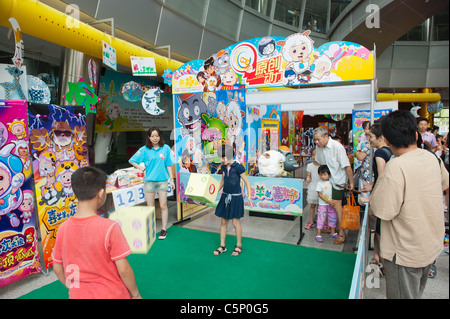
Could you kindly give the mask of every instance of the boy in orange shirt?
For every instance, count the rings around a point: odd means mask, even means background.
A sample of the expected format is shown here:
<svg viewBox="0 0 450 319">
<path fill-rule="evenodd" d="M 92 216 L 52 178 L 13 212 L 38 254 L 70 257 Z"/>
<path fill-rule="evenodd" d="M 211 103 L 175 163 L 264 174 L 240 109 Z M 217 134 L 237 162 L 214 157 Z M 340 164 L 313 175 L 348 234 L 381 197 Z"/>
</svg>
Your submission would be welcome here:
<svg viewBox="0 0 450 319">
<path fill-rule="evenodd" d="M 73 190 L 78 199 L 78 208 L 76 213 L 67 220 L 59 227 L 55 244 L 52 254 L 54 271 L 58 278 L 69 290 L 69 299 L 93 299 L 97 298 L 106 299 L 141 299 L 135 280 L 134 273 L 126 257 L 131 251 L 119 225 L 115 222 L 97 215 L 97 209 L 106 202 L 106 173 L 94 167 L 82 167 L 73 173 L 71 180 Z"/>
</svg>

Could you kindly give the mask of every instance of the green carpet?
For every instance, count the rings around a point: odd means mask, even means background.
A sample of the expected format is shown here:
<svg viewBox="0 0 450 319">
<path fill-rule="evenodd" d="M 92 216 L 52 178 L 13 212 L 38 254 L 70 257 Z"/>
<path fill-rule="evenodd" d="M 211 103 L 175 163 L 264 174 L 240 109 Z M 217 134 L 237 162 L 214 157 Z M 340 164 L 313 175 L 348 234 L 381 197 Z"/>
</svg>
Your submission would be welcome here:
<svg viewBox="0 0 450 319">
<path fill-rule="evenodd" d="M 135 273 L 136 281 L 143 299 L 299 299 L 348 298 L 356 254 L 352 254 L 247 238 L 243 238 L 243 253 L 239 256 L 232 258 L 231 254 L 236 242 L 235 236 L 228 235 L 226 243 L 228 251 L 219 256 L 213 256 L 213 250 L 217 248 L 219 241 L 219 234 L 178 227 L 170 227 L 166 241 L 157 239 L 147 255 L 132 254 L 128 258 Z M 58 281 L 33 291 L 20 298 L 29 299 L 38 298 L 42 299 L 67 298 L 67 289 Z"/>
</svg>

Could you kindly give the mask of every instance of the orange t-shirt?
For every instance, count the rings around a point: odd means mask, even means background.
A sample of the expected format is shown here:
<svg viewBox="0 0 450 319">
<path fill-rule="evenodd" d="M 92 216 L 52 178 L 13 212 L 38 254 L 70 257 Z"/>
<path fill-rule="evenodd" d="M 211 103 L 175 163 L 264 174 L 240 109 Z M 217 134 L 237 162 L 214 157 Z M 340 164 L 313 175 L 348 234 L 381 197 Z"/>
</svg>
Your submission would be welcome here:
<svg viewBox="0 0 450 319">
<path fill-rule="evenodd" d="M 69 299 L 92 299 L 96 298 L 109 299 L 130 299 L 130 294 L 120 277 L 114 262 L 129 255 L 131 251 L 119 225 L 115 222 L 98 216 L 92 216 L 84 218 L 76 218 L 72 216 L 59 227 L 54 248 L 52 254 L 53 262 L 62 264 L 69 287 Z"/>
</svg>

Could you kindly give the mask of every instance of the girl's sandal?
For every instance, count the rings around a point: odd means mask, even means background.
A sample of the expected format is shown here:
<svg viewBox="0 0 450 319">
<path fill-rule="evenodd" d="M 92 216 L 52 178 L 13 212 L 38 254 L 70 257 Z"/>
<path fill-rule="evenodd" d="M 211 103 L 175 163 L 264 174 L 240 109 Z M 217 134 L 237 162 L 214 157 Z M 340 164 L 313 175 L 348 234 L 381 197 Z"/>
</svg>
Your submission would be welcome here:
<svg viewBox="0 0 450 319">
<path fill-rule="evenodd" d="M 227 245 L 223 246 L 221 245 L 217 248 L 219 249 L 214 250 L 214 255 L 218 256 L 219 255 L 227 251 L 226 246 Z"/>
<path fill-rule="evenodd" d="M 236 256 L 240 255 L 241 251 L 242 253 L 242 248 L 241 246 L 237 246 L 236 244 L 234 251 L 233 251 L 231 256 Z"/>
</svg>

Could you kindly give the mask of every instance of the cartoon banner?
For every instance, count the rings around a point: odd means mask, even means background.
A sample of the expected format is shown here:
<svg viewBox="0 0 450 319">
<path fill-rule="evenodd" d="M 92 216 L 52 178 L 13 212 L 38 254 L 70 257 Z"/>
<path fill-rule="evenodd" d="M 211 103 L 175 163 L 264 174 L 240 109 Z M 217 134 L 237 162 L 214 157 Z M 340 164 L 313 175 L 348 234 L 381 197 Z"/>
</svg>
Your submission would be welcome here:
<svg viewBox="0 0 450 319">
<path fill-rule="evenodd" d="M 303 214 L 303 196 L 302 191 L 303 187 L 301 179 L 287 178 L 273 178 L 248 176 L 251 186 L 251 199 L 253 207 L 250 206 L 249 200 L 246 194 L 245 185 L 241 180 L 241 186 L 244 196 L 244 208 L 253 211 L 298 216 Z M 221 193 L 218 194 L 215 203 L 211 204 L 200 203 L 193 200 L 185 195 L 185 190 L 191 173 L 179 173 L 179 201 L 183 203 L 190 203 L 215 207 L 219 203 Z M 221 180 L 222 174 L 213 174 L 212 176 L 218 180 Z"/>
<path fill-rule="evenodd" d="M 105 75 L 100 78 L 99 94 L 100 102 L 97 103 L 97 111 L 95 132 L 102 132 L 147 131 L 150 127 L 155 126 L 164 131 L 169 131 L 173 129 L 173 119 L 172 94 L 160 94 L 159 101 L 154 100 L 152 96 L 148 96 L 147 92 L 153 89 L 158 89 L 159 82 L 116 72 L 106 70 Z M 151 109 L 151 112 L 146 111 Z"/>
<path fill-rule="evenodd" d="M 176 147 L 175 152 L 177 164 L 177 172 L 215 173 L 221 163 L 217 151 L 223 143 L 234 145 L 236 149 L 236 160 L 245 166 L 247 158 L 247 134 L 245 134 L 247 128 L 245 96 L 245 90 L 227 90 L 205 93 L 197 93 L 177 95 L 174 97 L 175 129 Z"/>
<path fill-rule="evenodd" d="M 269 36 L 247 40 L 230 46 L 213 55 L 207 59 L 190 61 L 171 73 L 173 94 L 243 88 L 254 88 L 280 86 L 288 86 L 309 84 L 366 80 L 373 79 L 375 75 L 373 54 L 367 48 L 355 43 L 343 41 L 338 41 L 326 43 L 317 48 L 313 46 L 314 41 L 309 37 L 310 29 L 302 33 L 296 33 L 286 37 L 273 37 Z"/>
<path fill-rule="evenodd" d="M 370 121 L 371 115 L 369 110 L 353 110 L 352 114 L 352 118 L 353 124 L 352 122 L 353 145 L 353 153 L 359 150 L 360 151 L 366 152 L 369 150 L 370 146 L 363 129 L 362 126 L 365 121 Z M 389 114 L 393 109 L 385 109 L 383 110 L 374 110 L 374 121 L 385 115 Z M 361 165 L 361 161 L 357 160 L 355 156 L 354 165 L 355 170 Z"/>
<path fill-rule="evenodd" d="M 36 216 L 34 212 L 35 202 L 35 197 L 32 190 L 32 175 L 29 145 L 27 108 L 26 101 L 0 100 L 0 288 L 30 275 L 41 271 L 36 225 Z"/>
<path fill-rule="evenodd" d="M 86 116 L 82 107 L 29 104 L 29 129 L 35 186 L 35 192 L 37 200 L 36 205 L 38 211 L 44 258 L 46 268 L 50 268 L 53 264 L 51 254 L 55 241 L 58 228 L 62 223 L 76 212 L 78 203 L 71 186 L 71 176 L 79 167 L 88 166 L 88 159 L 86 125 Z"/>
</svg>

